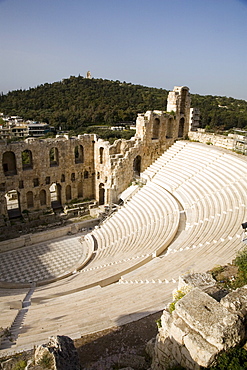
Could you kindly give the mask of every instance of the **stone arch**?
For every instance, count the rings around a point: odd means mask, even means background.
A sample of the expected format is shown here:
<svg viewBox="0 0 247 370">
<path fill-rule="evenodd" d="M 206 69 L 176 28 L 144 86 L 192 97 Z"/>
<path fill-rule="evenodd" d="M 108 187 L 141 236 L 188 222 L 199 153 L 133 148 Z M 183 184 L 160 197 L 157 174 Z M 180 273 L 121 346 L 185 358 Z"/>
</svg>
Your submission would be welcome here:
<svg viewBox="0 0 247 370">
<path fill-rule="evenodd" d="M 102 148 L 101 146 L 99 149 L 100 160 L 100 164 L 103 164 L 104 150 L 103 146 Z"/>
<path fill-rule="evenodd" d="M 67 185 L 65 191 L 66 201 L 72 200 L 71 199 L 71 185 Z"/>
<path fill-rule="evenodd" d="M 184 133 L 184 121 L 185 121 L 183 117 L 182 117 L 179 122 L 178 137 L 183 137 Z"/>
<path fill-rule="evenodd" d="M 74 150 L 75 159 L 75 163 L 84 163 L 84 149 L 82 145 L 77 145 Z"/>
<path fill-rule="evenodd" d="M 99 205 L 104 205 L 105 201 L 105 192 L 104 185 L 105 184 L 101 183 L 99 185 Z"/>
<path fill-rule="evenodd" d="M 7 210 L 8 215 L 9 219 L 19 217 L 21 216 L 20 201 L 19 193 L 15 190 L 9 190 L 5 195 Z"/>
<path fill-rule="evenodd" d="M 81 182 L 79 182 L 77 186 L 77 194 L 78 198 L 83 198 L 83 183 Z"/>
<path fill-rule="evenodd" d="M 10 151 L 6 151 L 8 152 L 3 153 L 2 161 L 3 169 L 4 173 L 6 176 L 15 175 L 17 174 L 16 163 L 16 158 L 14 152 Z"/>
<path fill-rule="evenodd" d="M 22 166 L 23 170 L 25 170 L 32 169 L 33 167 L 32 153 L 29 149 L 25 149 L 27 150 L 22 151 Z"/>
<path fill-rule="evenodd" d="M 166 138 L 172 138 L 173 136 L 173 118 L 169 118 L 167 126 L 167 129 Z"/>
<path fill-rule="evenodd" d="M 50 163 L 50 167 L 58 166 L 59 164 L 59 153 L 57 148 L 55 147 L 54 147 L 50 149 L 49 155 Z"/>
<path fill-rule="evenodd" d="M 159 139 L 160 129 L 160 120 L 159 118 L 155 118 L 153 124 L 152 140 L 153 139 Z"/>
<path fill-rule="evenodd" d="M 46 192 L 43 188 L 40 192 L 39 197 L 41 207 L 42 206 L 46 205 L 47 202 L 46 197 Z"/>
<path fill-rule="evenodd" d="M 62 208 L 61 199 L 61 185 L 57 183 L 52 183 L 49 189 L 50 193 L 51 202 L 51 206 L 54 210 Z"/>
<path fill-rule="evenodd" d="M 141 168 L 141 156 L 139 155 L 137 155 L 134 160 L 133 163 L 133 168 L 134 176 L 138 176 L 138 177 L 140 176 Z"/>
<path fill-rule="evenodd" d="M 33 208 L 34 206 L 33 193 L 32 191 L 28 191 L 26 194 L 27 209 L 28 208 Z"/>
</svg>

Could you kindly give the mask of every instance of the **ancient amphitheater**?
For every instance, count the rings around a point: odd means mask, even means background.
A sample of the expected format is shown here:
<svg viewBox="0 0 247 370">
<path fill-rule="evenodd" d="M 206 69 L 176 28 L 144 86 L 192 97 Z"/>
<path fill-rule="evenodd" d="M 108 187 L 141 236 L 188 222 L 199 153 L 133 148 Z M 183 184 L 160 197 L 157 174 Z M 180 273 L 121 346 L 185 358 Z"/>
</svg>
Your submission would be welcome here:
<svg viewBox="0 0 247 370">
<path fill-rule="evenodd" d="M 146 315 L 163 309 L 171 299 L 171 292 L 177 286 L 178 276 L 190 272 L 204 272 L 216 265 L 230 262 L 242 245 L 242 231 L 241 224 L 247 220 L 246 200 L 247 170 L 245 157 L 216 147 L 186 140 L 184 132 L 178 141 L 179 123 L 184 112 L 177 116 L 177 133 L 166 149 L 160 146 L 155 160 L 148 159 L 149 165 L 141 167 L 139 185 L 125 200 L 123 204 L 103 222 L 88 233 L 81 231 L 71 236 L 65 236 L 45 244 L 41 242 L 14 250 L 2 252 L 1 281 L 1 304 L 0 327 L 9 327 L 12 334 L 12 342 L 5 338 L 1 344 L 1 355 L 30 348 L 35 344 L 46 342 L 49 336 L 56 334 L 64 334 L 76 338 L 83 335 L 136 320 Z M 53 266 L 56 271 L 62 266 L 58 276 L 65 278 L 43 285 L 36 284 L 30 274 L 34 273 L 36 281 L 49 277 L 44 272 Z M 17 283 L 26 282 L 22 278 L 26 274 L 32 281 L 29 287 L 22 287 Z M 135 160 L 137 154 L 134 143 L 131 161 Z M 11 281 L 16 284 L 14 289 L 10 289 Z M 24 264 L 21 255 L 26 252 Z M 150 147 L 153 159 L 155 150 Z"/>
</svg>

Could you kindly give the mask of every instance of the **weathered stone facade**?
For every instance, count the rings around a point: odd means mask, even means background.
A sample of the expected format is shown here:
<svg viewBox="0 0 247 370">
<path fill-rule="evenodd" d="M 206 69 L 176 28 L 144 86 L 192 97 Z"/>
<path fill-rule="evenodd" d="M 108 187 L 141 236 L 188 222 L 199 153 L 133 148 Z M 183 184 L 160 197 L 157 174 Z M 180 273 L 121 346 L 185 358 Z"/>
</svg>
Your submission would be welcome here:
<svg viewBox="0 0 247 370">
<path fill-rule="evenodd" d="M 0 171 L 0 226 L 5 226 L 9 219 L 17 217 L 27 213 L 31 215 L 38 212 L 45 212 L 51 210 L 62 209 L 68 203 L 74 200 L 81 201 L 87 199 L 94 199 L 101 205 L 117 202 L 122 191 L 148 166 L 170 146 L 178 139 L 183 139 L 188 135 L 190 102 L 189 91 L 188 87 L 177 87 L 168 96 L 168 108 L 172 107 L 172 113 L 161 111 L 149 111 L 144 114 L 139 114 L 136 123 L 136 134 L 129 140 L 118 140 L 112 145 L 93 134 L 80 135 L 76 137 L 61 136 L 54 139 L 27 139 L 21 142 L 15 142 L 8 144 L 4 142 L 0 142 L 0 153 L 2 160 L 2 165 Z"/>
</svg>

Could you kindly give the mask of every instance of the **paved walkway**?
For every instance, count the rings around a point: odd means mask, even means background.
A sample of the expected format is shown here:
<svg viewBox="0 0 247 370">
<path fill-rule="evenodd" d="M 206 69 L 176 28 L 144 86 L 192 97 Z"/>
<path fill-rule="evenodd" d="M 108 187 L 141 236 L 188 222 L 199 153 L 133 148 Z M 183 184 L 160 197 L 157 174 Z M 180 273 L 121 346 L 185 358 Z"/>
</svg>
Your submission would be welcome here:
<svg viewBox="0 0 247 370">
<path fill-rule="evenodd" d="M 80 259 L 83 253 L 82 245 L 80 241 L 82 234 L 77 234 L 73 236 L 68 236 L 21 248 L 2 253 L 0 256 L 0 281 L 11 283 L 27 283 L 53 279 L 59 276 L 65 275 L 71 271 L 71 270 Z"/>
</svg>

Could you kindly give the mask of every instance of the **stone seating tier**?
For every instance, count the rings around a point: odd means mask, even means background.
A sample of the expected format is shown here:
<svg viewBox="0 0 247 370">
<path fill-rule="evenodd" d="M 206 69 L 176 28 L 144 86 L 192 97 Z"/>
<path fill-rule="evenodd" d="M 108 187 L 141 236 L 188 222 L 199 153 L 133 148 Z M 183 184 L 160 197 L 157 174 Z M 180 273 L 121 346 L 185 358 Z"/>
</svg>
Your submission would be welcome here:
<svg viewBox="0 0 247 370">
<path fill-rule="evenodd" d="M 194 143 L 179 141 L 141 175 L 147 182 L 130 200 L 90 235 L 85 236 L 85 242 L 94 248 L 93 257 L 82 270 L 74 275 L 46 286 L 36 288 L 32 297 L 32 302 L 17 341 L 18 348 L 46 340 L 49 335 L 61 333 L 76 336 L 100 330 L 136 319 L 163 308 L 170 300 L 170 295 L 180 275 L 190 272 L 204 272 L 216 265 L 230 262 L 242 245 L 241 240 L 241 225 L 247 218 L 246 196 L 247 176 L 247 161 L 236 155 L 231 155 L 224 150 L 218 150 L 210 146 Z"/>
</svg>

